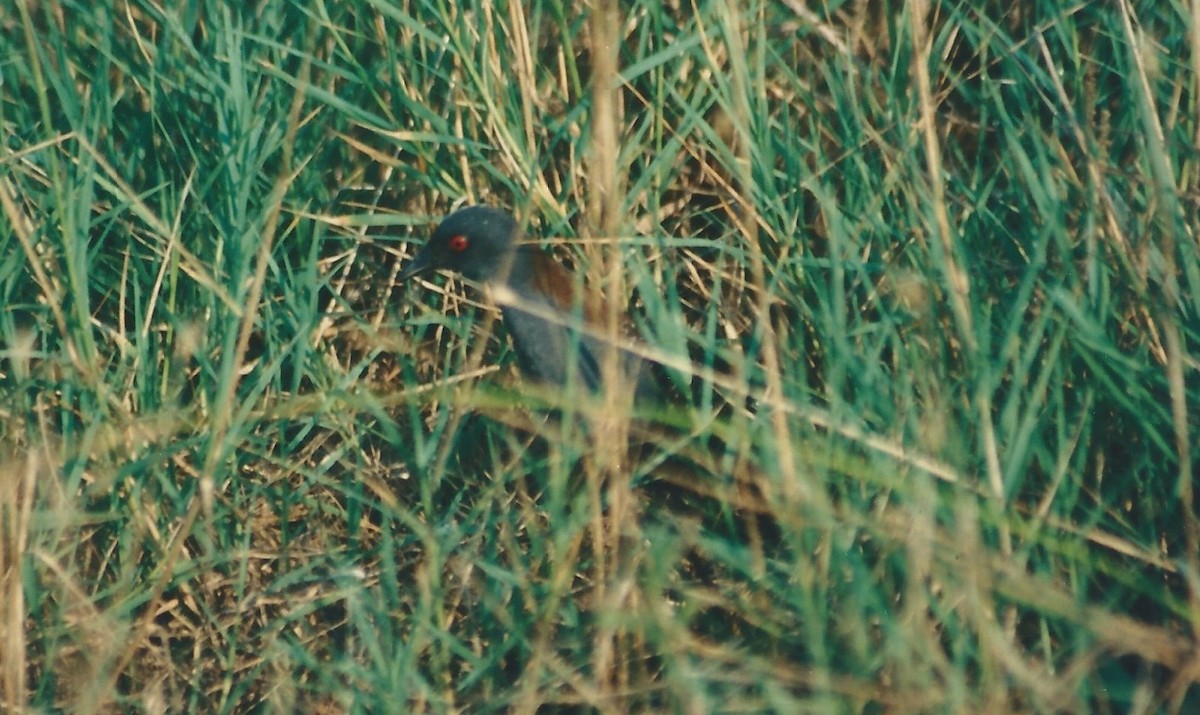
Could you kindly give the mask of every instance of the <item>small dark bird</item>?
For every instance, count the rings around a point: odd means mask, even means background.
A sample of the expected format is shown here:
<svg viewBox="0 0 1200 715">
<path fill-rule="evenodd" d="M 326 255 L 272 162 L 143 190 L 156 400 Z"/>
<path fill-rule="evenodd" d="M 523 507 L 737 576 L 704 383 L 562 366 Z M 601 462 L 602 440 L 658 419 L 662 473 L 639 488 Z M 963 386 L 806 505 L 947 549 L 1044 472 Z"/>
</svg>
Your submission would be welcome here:
<svg viewBox="0 0 1200 715">
<path fill-rule="evenodd" d="M 472 206 L 456 211 L 444 219 L 429 240 L 398 279 L 404 281 L 428 271 L 442 269 L 459 274 L 472 281 L 495 288 L 508 289 L 508 294 L 501 302 L 501 311 L 524 375 L 553 386 L 566 386 L 573 364 L 576 380 L 596 392 L 602 387 L 601 366 L 605 357 L 605 314 L 598 296 L 584 295 L 581 306 L 576 304 L 575 278 L 546 252 L 521 241 L 521 232 L 515 220 L 505 211 L 486 206 Z M 647 362 L 625 349 L 618 348 L 619 363 L 639 403 L 658 400 L 659 392 Z"/>
</svg>

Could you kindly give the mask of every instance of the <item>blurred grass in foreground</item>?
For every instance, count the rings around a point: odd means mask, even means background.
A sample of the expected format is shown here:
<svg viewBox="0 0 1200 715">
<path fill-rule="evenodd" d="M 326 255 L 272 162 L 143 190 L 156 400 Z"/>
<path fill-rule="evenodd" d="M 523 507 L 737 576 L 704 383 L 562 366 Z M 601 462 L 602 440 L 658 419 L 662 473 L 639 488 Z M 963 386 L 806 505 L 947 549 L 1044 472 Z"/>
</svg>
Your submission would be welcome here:
<svg viewBox="0 0 1200 715">
<path fill-rule="evenodd" d="M 1197 251 L 1200 54 L 1195 3 L 811 3 L 598 3 L 594 15 L 567 3 L 259 3 L 255 5 L 17 2 L 0 9 L 0 290 L 0 415 L 0 694 L 6 710 L 355 712 L 489 710 L 930 712 L 1187 712 L 1196 707 L 1199 541 L 1193 486 L 1200 267 Z M 521 396 L 503 338 L 469 292 L 393 285 L 400 263 L 457 198 L 508 206 L 600 286 L 617 270 L 650 347 L 694 381 L 700 407 L 626 424 L 581 404 L 583 420 L 550 418 Z M 644 446 L 623 455 L 625 429 Z"/>
</svg>

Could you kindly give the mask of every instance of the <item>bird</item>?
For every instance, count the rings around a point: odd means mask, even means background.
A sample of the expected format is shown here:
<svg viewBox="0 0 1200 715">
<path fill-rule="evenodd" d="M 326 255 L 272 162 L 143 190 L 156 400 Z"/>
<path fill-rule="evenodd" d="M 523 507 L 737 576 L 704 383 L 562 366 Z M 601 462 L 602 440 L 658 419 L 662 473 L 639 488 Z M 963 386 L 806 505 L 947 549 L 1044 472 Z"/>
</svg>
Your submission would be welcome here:
<svg viewBox="0 0 1200 715">
<path fill-rule="evenodd" d="M 576 278 L 552 256 L 535 245 L 523 241 L 523 232 L 515 219 L 505 210 L 485 205 L 464 207 L 446 216 L 399 277 L 400 283 L 438 269 L 457 274 L 502 296 L 500 309 L 523 375 L 547 386 L 567 387 L 572 377 L 594 394 L 603 388 L 602 367 L 608 343 L 605 339 L 606 313 L 601 298 L 585 290 L 577 300 Z M 617 346 L 618 364 L 626 385 L 633 385 L 635 404 L 656 402 L 661 395 L 649 362 L 623 346 Z"/>
</svg>

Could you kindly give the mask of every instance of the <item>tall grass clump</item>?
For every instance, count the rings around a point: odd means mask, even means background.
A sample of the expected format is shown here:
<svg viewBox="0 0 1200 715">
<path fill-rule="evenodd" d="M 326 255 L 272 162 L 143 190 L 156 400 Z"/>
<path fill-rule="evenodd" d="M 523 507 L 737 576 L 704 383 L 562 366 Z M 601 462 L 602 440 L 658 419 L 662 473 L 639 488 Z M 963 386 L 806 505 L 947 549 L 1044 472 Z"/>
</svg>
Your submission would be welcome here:
<svg viewBox="0 0 1200 715">
<path fill-rule="evenodd" d="M 1200 617 L 1200 525 L 1194 488 L 1199 380 L 1200 40 L 1197 3 L 799 2 L 416 2 L 100 3 L 10 0 L 0 11 L 0 695 L 7 712 L 555 712 L 1192 712 L 1200 703 L 1195 655 Z M 631 312 L 646 353 L 665 365 L 681 403 L 626 415 L 613 397 L 547 393 L 516 376 L 502 325 L 480 293 L 447 277 L 397 286 L 399 268 L 459 200 L 501 205 L 594 289 Z"/>
</svg>

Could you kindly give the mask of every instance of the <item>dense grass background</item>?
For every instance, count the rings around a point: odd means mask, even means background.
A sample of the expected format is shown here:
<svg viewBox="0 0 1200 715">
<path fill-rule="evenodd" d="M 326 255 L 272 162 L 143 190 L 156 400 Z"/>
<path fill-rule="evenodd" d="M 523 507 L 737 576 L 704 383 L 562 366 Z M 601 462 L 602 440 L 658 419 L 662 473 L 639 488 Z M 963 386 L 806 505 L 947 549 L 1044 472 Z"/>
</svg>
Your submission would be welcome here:
<svg viewBox="0 0 1200 715">
<path fill-rule="evenodd" d="M 5 2 L 0 5 L 0 335 L 0 690 L 5 711 L 131 712 L 478 712 L 580 707 L 605 712 L 1188 712 L 1199 706 L 1200 567 L 1194 489 L 1200 289 L 1196 228 L 1200 193 L 1200 4 L 1152 2 L 727 2 L 583 4 L 362 0 L 344 3 Z M 692 383 L 696 404 L 629 421 L 603 408 L 546 412 L 515 376 L 501 326 L 450 280 L 396 287 L 399 265 L 461 198 L 506 206 L 594 285 L 629 303 L 649 347 Z"/>
</svg>

